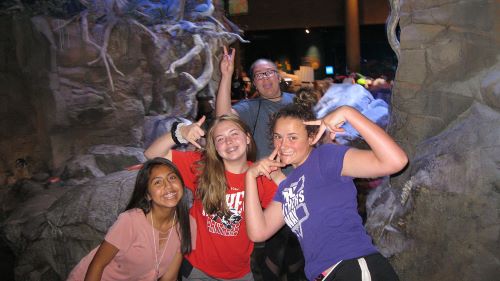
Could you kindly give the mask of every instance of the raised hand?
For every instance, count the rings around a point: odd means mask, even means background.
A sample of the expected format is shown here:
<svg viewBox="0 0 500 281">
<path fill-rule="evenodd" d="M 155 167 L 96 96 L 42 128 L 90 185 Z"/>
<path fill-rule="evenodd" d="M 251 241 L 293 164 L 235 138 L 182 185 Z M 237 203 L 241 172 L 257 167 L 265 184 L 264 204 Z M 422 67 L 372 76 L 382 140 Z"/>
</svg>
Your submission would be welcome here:
<svg viewBox="0 0 500 281">
<path fill-rule="evenodd" d="M 316 125 L 320 126 L 317 134 L 313 142 L 314 145 L 320 140 L 325 131 L 328 131 L 329 137 L 334 141 L 336 134 L 340 132 L 344 132 L 344 129 L 340 127 L 342 127 L 346 121 L 344 116 L 342 106 L 327 115 L 322 119 L 310 121 L 304 121 L 303 124 L 308 125 Z"/>
<path fill-rule="evenodd" d="M 225 45 L 223 48 L 223 56 L 220 63 L 220 67 L 221 73 L 224 76 L 228 76 L 226 75 L 232 76 L 232 75 L 234 71 L 234 65 L 235 49 L 231 47 L 231 51 L 229 54 L 226 46 Z"/>
<path fill-rule="evenodd" d="M 181 127 L 180 129 L 180 133 L 183 138 L 188 141 L 196 147 L 200 149 L 202 148 L 200 144 L 197 141 L 205 135 L 205 132 L 201 127 L 207 118 L 203 115 L 198 121 L 186 126 Z"/>
</svg>

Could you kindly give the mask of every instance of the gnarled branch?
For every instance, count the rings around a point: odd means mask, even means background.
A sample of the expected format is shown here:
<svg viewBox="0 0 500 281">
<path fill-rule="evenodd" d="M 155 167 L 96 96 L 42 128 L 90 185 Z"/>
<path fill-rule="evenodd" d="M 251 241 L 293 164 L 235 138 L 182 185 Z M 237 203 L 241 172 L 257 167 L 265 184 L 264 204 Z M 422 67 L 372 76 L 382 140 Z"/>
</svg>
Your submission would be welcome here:
<svg viewBox="0 0 500 281">
<path fill-rule="evenodd" d="M 200 34 L 195 34 L 191 37 L 193 37 L 193 41 L 195 45 L 192 49 L 181 58 L 173 62 L 172 63 L 169 68 L 165 73 L 174 73 L 176 68 L 181 65 L 183 65 L 187 63 L 193 59 L 193 57 L 199 54 L 205 45 L 201 38 Z"/>
<path fill-rule="evenodd" d="M 101 60 L 102 60 L 105 66 L 108 78 L 109 83 L 112 91 L 115 91 L 114 84 L 110 69 L 110 63 L 113 70 L 122 76 L 125 75 L 115 67 L 112 57 L 108 54 L 107 49 L 111 32 L 117 22 L 117 19 L 112 18 L 106 27 L 103 38 L 103 45 L 101 46 L 91 40 L 89 35 L 88 28 L 87 11 L 83 11 L 81 16 L 82 36 L 84 41 L 89 44 L 95 47 L 99 52 L 99 57 L 92 61 L 87 64 L 92 65 Z"/>
<path fill-rule="evenodd" d="M 182 105 L 186 106 L 182 110 L 180 105 L 177 109 L 173 115 L 178 114 L 193 113 L 194 105 L 196 101 L 196 94 L 208 84 L 211 78 L 213 71 L 213 66 L 211 49 L 209 45 L 202 42 L 205 60 L 204 68 L 202 73 L 198 78 L 194 78 L 190 73 L 184 72 L 180 74 L 190 81 L 192 85 L 184 92 L 177 96 L 176 104 Z"/>
<path fill-rule="evenodd" d="M 399 23 L 400 17 L 400 0 L 389 0 L 391 9 L 389 16 L 387 20 L 386 28 L 386 32 L 390 46 L 395 53 L 399 62 L 400 56 L 400 43 L 397 37 L 396 30 Z"/>
</svg>

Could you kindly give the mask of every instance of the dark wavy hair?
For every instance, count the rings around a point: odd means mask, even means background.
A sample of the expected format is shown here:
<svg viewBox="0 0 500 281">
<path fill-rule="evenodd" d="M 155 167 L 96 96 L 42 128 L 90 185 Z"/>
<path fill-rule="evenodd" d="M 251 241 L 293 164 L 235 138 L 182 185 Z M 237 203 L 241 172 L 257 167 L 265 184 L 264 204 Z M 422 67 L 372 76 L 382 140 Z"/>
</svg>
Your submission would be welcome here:
<svg viewBox="0 0 500 281">
<path fill-rule="evenodd" d="M 146 161 L 138 173 L 136 179 L 134 190 L 131 199 L 124 211 L 136 208 L 141 209 L 146 216 L 151 210 L 151 204 L 147 198 L 148 192 L 148 186 L 152 170 L 156 167 L 163 165 L 169 167 L 177 176 L 181 181 L 183 188 L 183 195 L 176 207 L 176 212 L 180 229 L 179 237 L 181 237 L 181 250 L 183 254 L 189 253 L 192 250 L 189 214 L 189 205 L 188 192 L 181 175 L 178 169 L 172 162 L 167 159 L 159 157 Z"/>
<path fill-rule="evenodd" d="M 270 126 L 269 125 L 270 130 L 269 134 L 271 144 L 274 133 L 275 126 L 278 119 L 283 118 L 293 118 L 298 119 L 303 121 L 307 121 L 316 120 L 316 117 L 312 109 L 315 104 L 318 100 L 314 96 L 314 92 L 312 89 L 311 91 L 303 89 L 303 90 L 298 92 L 294 99 L 293 103 L 289 104 L 282 108 L 278 111 L 271 115 L 269 122 Z M 314 137 L 318 132 L 319 126 L 305 125 L 307 133 L 309 137 Z"/>
</svg>

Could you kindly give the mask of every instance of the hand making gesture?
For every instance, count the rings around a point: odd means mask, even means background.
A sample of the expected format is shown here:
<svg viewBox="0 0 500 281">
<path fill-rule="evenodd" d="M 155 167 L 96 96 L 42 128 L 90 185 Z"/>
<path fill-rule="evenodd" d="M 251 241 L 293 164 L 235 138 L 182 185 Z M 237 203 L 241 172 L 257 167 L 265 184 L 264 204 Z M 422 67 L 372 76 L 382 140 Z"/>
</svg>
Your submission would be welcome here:
<svg viewBox="0 0 500 281">
<path fill-rule="evenodd" d="M 345 115 L 344 117 L 342 106 L 327 115 L 323 118 L 318 120 L 308 121 L 304 121 L 303 124 L 308 125 L 316 125 L 320 126 L 313 142 L 314 145 L 320 140 L 325 131 L 328 131 L 330 139 L 334 140 L 337 133 L 346 131 L 341 127 L 345 124 L 346 120 Z"/>
<path fill-rule="evenodd" d="M 179 129 L 180 131 L 181 136 L 190 143 L 196 147 L 200 149 L 202 148 L 200 144 L 197 141 L 201 138 L 205 136 L 205 132 L 201 127 L 207 118 L 203 115 L 198 121 L 193 123 L 189 125 L 184 126 Z"/>
<path fill-rule="evenodd" d="M 228 74 L 230 78 L 231 77 L 234 71 L 234 65 L 235 49 L 231 47 L 231 51 L 229 54 L 226 46 L 225 45 L 223 48 L 223 56 L 220 63 L 220 68 L 222 76 L 227 76 Z"/>
<path fill-rule="evenodd" d="M 279 151 L 279 147 L 276 147 L 272 153 L 267 157 L 263 158 L 254 164 L 248 169 L 247 174 L 255 178 L 262 175 L 274 181 L 278 184 L 282 180 L 286 177 L 281 170 L 286 164 L 280 162 L 278 151 Z"/>
</svg>

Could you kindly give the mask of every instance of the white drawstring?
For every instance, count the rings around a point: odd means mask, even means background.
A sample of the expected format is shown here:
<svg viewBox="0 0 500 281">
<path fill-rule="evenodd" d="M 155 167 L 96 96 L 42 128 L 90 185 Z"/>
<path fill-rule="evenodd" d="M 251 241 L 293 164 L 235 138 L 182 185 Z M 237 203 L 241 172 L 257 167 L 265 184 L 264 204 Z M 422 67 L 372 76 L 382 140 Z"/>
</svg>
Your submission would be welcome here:
<svg viewBox="0 0 500 281">
<path fill-rule="evenodd" d="M 369 270 L 365 259 L 364 258 L 361 258 L 357 259 L 357 260 L 361 270 L 361 275 L 362 281 L 371 281 L 371 275 Z"/>
</svg>

